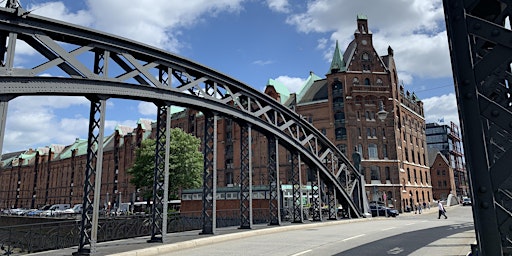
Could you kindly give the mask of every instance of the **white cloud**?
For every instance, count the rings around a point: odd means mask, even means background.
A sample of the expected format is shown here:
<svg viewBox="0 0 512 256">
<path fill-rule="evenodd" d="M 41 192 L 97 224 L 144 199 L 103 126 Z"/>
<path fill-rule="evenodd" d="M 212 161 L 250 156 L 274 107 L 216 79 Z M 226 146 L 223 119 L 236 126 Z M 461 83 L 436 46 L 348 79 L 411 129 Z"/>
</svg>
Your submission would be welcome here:
<svg viewBox="0 0 512 256">
<path fill-rule="evenodd" d="M 80 10 L 73 12 L 68 9 L 63 2 L 57 1 L 53 2 L 48 2 L 34 5 L 30 4 L 24 8 L 34 14 L 51 18 L 56 20 L 63 21 L 83 26 L 90 26 L 93 22 L 93 18 L 87 10 Z"/>
<path fill-rule="evenodd" d="M 418 0 L 373 1 L 369 0 L 354 1 L 346 0 L 316 0 L 308 3 L 306 12 L 288 15 L 287 23 L 295 26 L 297 30 L 306 33 L 331 33 L 331 41 L 339 40 L 342 51 L 353 38 L 353 34 L 356 28 L 356 18 L 359 13 L 367 16 L 369 27 L 374 36 L 374 45 L 379 54 L 383 55 L 387 54 L 386 47 L 391 46 L 395 51 L 395 58 L 398 70 L 413 77 L 446 77 L 451 76 L 451 70 L 447 39 L 445 31 L 444 16 L 441 0 L 426 1 Z M 332 47 L 328 47 L 325 56 L 326 60 L 330 60 L 335 43 L 332 43 Z M 325 41 L 319 41 L 319 48 L 324 49 Z"/>
<path fill-rule="evenodd" d="M 290 5 L 288 2 L 288 0 L 266 0 L 266 2 L 269 8 L 274 11 L 279 12 L 286 13 L 290 12 Z"/>
<path fill-rule="evenodd" d="M 157 112 L 157 108 L 155 104 L 151 102 L 143 102 L 145 101 L 138 103 L 138 112 L 143 115 L 148 116 L 156 116 Z"/>
<path fill-rule="evenodd" d="M 457 106 L 456 97 L 454 93 L 447 94 L 433 97 L 422 100 L 424 104 L 425 118 L 427 123 L 433 122 L 437 122 L 441 119 L 444 119 L 444 124 L 449 124 L 450 121 L 455 123 L 456 125 L 460 126 Z"/>
<path fill-rule="evenodd" d="M 292 93 L 298 93 L 301 88 L 304 84 L 306 80 L 301 78 L 292 77 L 284 76 L 279 76 L 279 77 L 274 79 L 279 82 L 280 82 L 287 87 L 291 94 Z"/>
<path fill-rule="evenodd" d="M 268 65 L 274 63 L 274 61 L 270 60 L 257 60 L 252 63 L 260 66 L 263 66 Z"/>
</svg>

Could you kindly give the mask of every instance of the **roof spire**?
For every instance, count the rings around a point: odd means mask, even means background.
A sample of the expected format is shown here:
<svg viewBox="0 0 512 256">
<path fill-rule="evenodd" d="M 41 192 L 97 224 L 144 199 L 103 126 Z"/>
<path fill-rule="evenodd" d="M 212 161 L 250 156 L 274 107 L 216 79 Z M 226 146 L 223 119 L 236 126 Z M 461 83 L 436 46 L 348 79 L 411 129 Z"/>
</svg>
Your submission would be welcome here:
<svg viewBox="0 0 512 256">
<path fill-rule="evenodd" d="M 332 59 L 330 68 L 328 74 L 335 73 L 339 71 L 343 71 L 346 69 L 345 64 L 345 63 L 343 60 L 341 53 L 339 49 L 338 40 L 336 40 L 336 44 L 333 56 L 333 59 Z"/>
</svg>

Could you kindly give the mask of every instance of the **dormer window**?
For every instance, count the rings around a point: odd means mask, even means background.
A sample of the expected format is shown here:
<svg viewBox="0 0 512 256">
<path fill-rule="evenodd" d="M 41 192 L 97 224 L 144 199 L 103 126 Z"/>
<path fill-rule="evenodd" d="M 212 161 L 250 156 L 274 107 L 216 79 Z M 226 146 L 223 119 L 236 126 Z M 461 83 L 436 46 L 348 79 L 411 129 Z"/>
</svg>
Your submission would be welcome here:
<svg viewBox="0 0 512 256">
<path fill-rule="evenodd" d="M 369 60 L 369 54 L 365 52 L 362 54 L 362 60 L 366 60 L 365 61 Z"/>
</svg>

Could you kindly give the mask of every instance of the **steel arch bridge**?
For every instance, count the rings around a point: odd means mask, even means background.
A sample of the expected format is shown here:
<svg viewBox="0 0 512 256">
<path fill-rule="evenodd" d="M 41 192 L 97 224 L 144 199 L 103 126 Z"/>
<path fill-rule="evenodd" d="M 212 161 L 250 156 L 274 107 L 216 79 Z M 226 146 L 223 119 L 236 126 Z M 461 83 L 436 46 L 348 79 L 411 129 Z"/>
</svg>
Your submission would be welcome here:
<svg viewBox="0 0 512 256">
<path fill-rule="evenodd" d="M 463 141 L 473 200 L 473 211 L 477 240 L 476 255 L 512 255 L 512 173 L 510 169 L 512 154 L 512 103 L 511 96 L 512 72 L 512 31 L 510 30 L 512 10 L 512 0 L 443 0 L 457 100 L 462 127 Z"/>
<path fill-rule="evenodd" d="M 78 26 L 30 14 L 13 0 L 9 0 L 4 8 L 0 8 L 0 139 L 1 152 L 5 130 L 8 102 L 17 96 L 40 95 L 86 96 L 91 102 L 89 125 L 87 158 L 79 248 L 76 254 L 88 254 L 95 251 L 96 245 L 99 204 L 101 187 L 103 140 L 106 101 L 111 98 L 131 99 L 152 102 L 157 106 L 157 141 L 154 178 L 151 241 L 162 241 L 166 233 L 167 203 L 168 168 L 170 117 L 170 105 L 196 108 L 205 114 L 203 197 L 203 233 L 215 234 L 216 190 L 216 151 L 217 117 L 222 116 L 237 121 L 242 128 L 241 201 L 241 228 L 252 228 L 251 135 L 253 128 L 268 136 L 269 145 L 270 209 L 271 224 L 279 225 L 279 162 L 278 145 L 284 146 L 292 152 L 293 222 L 303 222 L 300 185 L 302 162 L 311 168 L 316 178 L 313 182 L 313 198 L 319 198 L 321 188 L 328 187 L 329 218 L 336 218 L 336 204 L 338 200 L 347 206 L 352 217 L 361 217 L 365 208 L 363 202 L 363 180 L 361 174 L 331 142 L 309 123 L 297 114 L 266 95 L 245 84 L 207 67 L 170 53 L 137 42 Z M 22 68 L 15 67 L 16 46 L 21 40 L 44 57 L 43 61 L 32 67 Z M 314 205 L 314 219 L 320 220 L 320 201 L 316 199 Z M 52 77 L 38 76 L 51 70 L 58 70 L 64 75 Z"/>
</svg>

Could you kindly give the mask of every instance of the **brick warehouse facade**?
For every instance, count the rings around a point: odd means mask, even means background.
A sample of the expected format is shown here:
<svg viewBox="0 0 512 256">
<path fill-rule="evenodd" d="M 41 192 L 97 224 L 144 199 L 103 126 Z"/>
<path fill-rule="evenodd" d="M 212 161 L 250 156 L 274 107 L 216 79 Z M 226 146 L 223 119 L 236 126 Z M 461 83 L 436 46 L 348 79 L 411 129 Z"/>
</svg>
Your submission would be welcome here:
<svg viewBox="0 0 512 256">
<path fill-rule="evenodd" d="M 392 49 L 388 47 L 388 56 L 379 56 L 373 47 L 372 37 L 366 17 L 358 16 L 355 36 L 342 55 L 337 44 L 326 78 L 321 78 L 312 73 L 298 94 L 289 94 L 284 86 L 273 80 L 269 82 L 264 92 L 292 109 L 308 120 L 350 158 L 356 150 L 362 154 L 361 169 L 366 181 L 366 193 L 370 201 L 383 202 L 403 211 L 418 203 L 433 201 L 431 181 L 426 156 L 425 122 L 422 103 L 415 95 L 408 92 L 399 84 Z M 85 146 L 80 147 L 77 143 L 60 149 L 49 147 L 46 154 L 46 149 L 26 152 L 27 158 L 20 157 L 24 152 L 13 153 L 11 158 L 3 156 L 4 165 L 0 174 L 0 207 L 24 207 L 31 208 L 46 204 L 61 203 L 82 203 L 82 197 L 86 154 L 79 149 L 86 148 L 86 141 L 82 141 Z M 126 171 L 133 164 L 135 151 L 141 140 L 151 135 L 151 124 L 142 121 L 135 130 L 119 129 L 105 140 L 102 186 L 102 202 L 110 201 L 117 202 L 118 198 L 106 198 L 107 193 L 123 197 L 123 202 L 129 201 L 128 195 L 134 195 L 135 189 L 130 183 Z M 236 189 L 240 183 L 240 129 L 235 120 L 220 117 L 217 125 L 218 151 L 218 186 Z M 267 136 L 253 129 L 252 137 L 253 185 L 258 186 L 268 184 L 267 164 L 268 160 Z M 173 115 L 171 125 L 202 139 L 204 134 L 203 117 L 199 111 L 187 109 Z M 287 185 L 291 175 L 290 153 L 280 146 L 280 182 Z M 382 122 L 378 117 L 381 102 L 388 115 Z M 307 171 L 302 171 L 302 179 L 305 186 L 309 176 Z M 191 206 L 190 211 L 199 210 Z M 239 204 L 232 207 L 239 208 Z"/>
<path fill-rule="evenodd" d="M 0 176 L 0 208 L 37 208 L 42 206 L 63 203 L 74 204 L 83 203 L 83 187 L 85 176 L 87 145 L 87 140 L 76 139 L 74 143 L 68 146 L 56 145 L 35 150 L 29 149 L 28 151 L 6 154 L 2 156 Z M 105 136 L 101 193 L 102 199 L 101 203 L 106 205 L 110 201 L 112 206 L 118 204 L 120 200 L 124 202 L 130 201 L 136 193 L 135 188 L 129 182 L 130 178 L 126 171 L 132 166 L 135 159 L 135 148 L 139 146 L 143 139 L 151 136 L 152 129 L 150 120 L 140 120 L 136 129 L 124 126 L 117 126 L 113 135 Z"/>
</svg>

